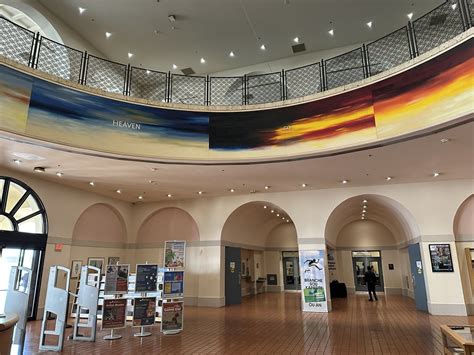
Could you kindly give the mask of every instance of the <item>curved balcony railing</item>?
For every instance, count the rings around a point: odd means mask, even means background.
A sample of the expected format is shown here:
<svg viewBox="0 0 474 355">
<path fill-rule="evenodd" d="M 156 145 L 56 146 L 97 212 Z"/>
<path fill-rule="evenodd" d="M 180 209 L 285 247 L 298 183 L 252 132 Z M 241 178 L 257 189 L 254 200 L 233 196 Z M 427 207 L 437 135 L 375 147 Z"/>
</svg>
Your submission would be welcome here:
<svg viewBox="0 0 474 355">
<path fill-rule="evenodd" d="M 458 0 L 446 2 L 426 14 L 403 27 L 379 39 L 343 54 L 309 65 L 267 74 L 230 77 L 204 76 L 189 76 L 135 67 L 128 64 L 116 63 L 61 44 L 17 25 L 0 16 L 0 30 L 2 38 L 0 49 L 0 55 L 43 72 L 90 87 L 143 99 L 167 102 L 197 105 L 246 105 L 276 102 L 310 95 L 345 85 L 350 84 L 393 68 L 434 48 L 473 26 L 473 6 L 469 0 Z"/>
</svg>

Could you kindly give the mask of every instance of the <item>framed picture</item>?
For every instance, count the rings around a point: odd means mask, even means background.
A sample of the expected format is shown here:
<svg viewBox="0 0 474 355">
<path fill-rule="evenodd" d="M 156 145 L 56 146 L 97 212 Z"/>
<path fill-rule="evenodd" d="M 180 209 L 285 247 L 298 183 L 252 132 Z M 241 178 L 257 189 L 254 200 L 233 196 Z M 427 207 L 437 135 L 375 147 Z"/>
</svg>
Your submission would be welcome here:
<svg viewBox="0 0 474 355">
<path fill-rule="evenodd" d="M 82 265 L 82 260 L 72 260 L 71 267 L 71 278 L 77 278 L 80 276 Z"/>
<path fill-rule="evenodd" d="M 120 257 L 112 256 L 107 258 L 109 259 L 108 260 L 107 265 L 115 265 L 120 262 Z"/>
<path fill-rule="evenodd" d="M 101 257 L 89 257 L 88 260 L 88 265 L 99 268 L 101 270 L 101 274 L 105 273 L 104 272 L 104 268 L 105 258 Z"/>
<path fill-rule="evenodd" d="M 454 272 L 450 246 L 449 244 L 430 244 L 429 247 L 432 269 L 433 272 Z"/>
</svg>

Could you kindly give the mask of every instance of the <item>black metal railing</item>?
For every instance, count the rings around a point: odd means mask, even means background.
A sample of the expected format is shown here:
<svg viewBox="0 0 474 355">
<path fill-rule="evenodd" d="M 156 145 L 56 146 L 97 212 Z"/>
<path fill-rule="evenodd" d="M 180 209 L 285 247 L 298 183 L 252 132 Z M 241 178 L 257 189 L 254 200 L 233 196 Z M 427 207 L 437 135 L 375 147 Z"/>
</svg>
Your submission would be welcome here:
<svg viewBox="0 0 474 355">
<path fill-rule="evenodd" d="M 209 76 L 191 76 L 167 73 L 110 61 L 64 45 L 21 27 L 0 16 L 0 55 L 19 63 L 42 71 L 60 78 L 105 91 L 149 100 L 197 105 L 246 105 L 276 102 L 310 95 L 350 84 L 393 68 L 437 47 L 473 26 L 474 6 L 470 0 L 449 0 L 403 27 L 381 38 L 345 53 L 313 64 L 273 73 L 231 77 Z"/>
</svg>

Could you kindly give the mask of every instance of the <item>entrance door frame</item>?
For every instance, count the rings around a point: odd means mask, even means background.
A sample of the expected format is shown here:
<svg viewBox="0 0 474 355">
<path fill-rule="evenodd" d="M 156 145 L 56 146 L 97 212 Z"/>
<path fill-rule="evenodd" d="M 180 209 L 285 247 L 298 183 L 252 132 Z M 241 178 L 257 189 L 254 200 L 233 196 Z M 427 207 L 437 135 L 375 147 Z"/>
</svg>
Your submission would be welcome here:
<svg viewBox="0 0 474 355">
<path fill-rule="evenodd" d="M 384 281 L 383 272 L 382 255 L 381 250 L 352 250 L 351 253 L 352 262 L 354 279 L 354 286 L 356 292 L 367 292 L 367 286 L 365 283 L 363 287 L 357 282 L 356 265 L 357 259 L 365 259 L 364 268 L 365 266 L 364 275 L 367 270 L 367 266 L 369 265 L 371 261 L 378 261 L 379 265 L 379 284 L 376 284 L 376 292 L 384 292 Z M 380 256 L 353 256 L 353 252 L 378 252 Z"/>
</svg>

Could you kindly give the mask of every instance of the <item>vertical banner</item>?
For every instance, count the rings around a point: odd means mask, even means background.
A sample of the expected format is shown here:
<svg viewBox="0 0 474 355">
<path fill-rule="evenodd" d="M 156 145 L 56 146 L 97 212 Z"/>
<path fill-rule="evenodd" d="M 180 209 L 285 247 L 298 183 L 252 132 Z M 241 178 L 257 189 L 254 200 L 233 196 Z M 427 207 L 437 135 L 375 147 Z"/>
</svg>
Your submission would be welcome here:
<svg viewBox="0 0 474 355">
<path fill-rule="evenodd" d="M 301 284 L 302 290 L 302 310 L 312 312 L 328 312 L 327 303 L 327 297 L 325 275 L 324 264 L 325 250 L 316 250 L 314 251 L 299 251 L 300 272 L 302 280 Z"/>
<path fill-rule="evenodd" d="M 164 256 L 164 268 L 185 268 L 185 257 L 186 241 L 165 241 Z"/>
</svg>

